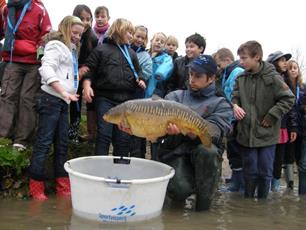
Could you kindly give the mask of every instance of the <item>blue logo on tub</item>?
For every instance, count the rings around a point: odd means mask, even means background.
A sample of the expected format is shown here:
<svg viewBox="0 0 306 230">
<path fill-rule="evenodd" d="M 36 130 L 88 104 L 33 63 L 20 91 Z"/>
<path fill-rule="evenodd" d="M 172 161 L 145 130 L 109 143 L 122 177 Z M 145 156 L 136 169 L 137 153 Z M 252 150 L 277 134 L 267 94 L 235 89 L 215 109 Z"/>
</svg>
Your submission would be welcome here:
<svg viewBox="0 0 306 230">
<path fill-rule="evenodd" d="M 120 207 L 116 207 L 112 209 L 111 210 L 112 214 L 111 215 L 107 215 L 99 213 L 99 218 L 103 221 L 127 221 L 127 218 L 130 217 L 134 216 L 136 213 L 134 209 L 135 209 L 135 205 L 125 206 L 127 205 L 121 205 Z"/>
</svg>

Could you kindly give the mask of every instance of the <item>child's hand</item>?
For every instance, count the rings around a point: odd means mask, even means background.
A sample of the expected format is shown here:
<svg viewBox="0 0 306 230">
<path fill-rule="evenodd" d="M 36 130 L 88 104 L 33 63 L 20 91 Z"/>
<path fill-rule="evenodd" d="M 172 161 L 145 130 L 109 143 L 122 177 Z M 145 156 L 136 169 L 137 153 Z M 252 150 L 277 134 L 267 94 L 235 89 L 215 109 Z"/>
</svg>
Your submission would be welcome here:
<svg viewBox="0 0 306 230">
<path fill-rule="evenodd" d="M 71 94 L 65 91 L 60 94 L 67 100 L 76 101 L 78 101 L 79 95 L 77 94 Z"/>
<path fill-rule="evenodd" d="M 157 75 L 156 74 L 155 79 L 159 81 L 160 79 L 161 81 L 161 77 Z"/>
<path fill-rule="evenodd" d="M 297 138 L 297 132 L 290 132 L 290 141 L 291 143 L 295 141 Z"/>
<path fill-rule="evenodd" d="M 146 89 L 146 85 L 144 81 L 142 80 L 137 80 L 137 83 L 140 88 L 145 89 Z"/>
<path fill-rule="evenodd" d="M 236 104 L 233 104 L 233 109 L 235 118 L 238 120 L 242 120 L 245 116 L 246 114 L 244 110 Z"/>
<path fill-rule="evenodd" d="M 79 80 L 81 80 L 85 74 L 89 72 L 90 68 L 89 70 L 89 67 L 86 66 L 82 66 L 81 69 L 80 67 L 78 73 L 79 71 Z"/>
<path fill-rule="evenodd" d="M 261 126 L 265 128 L 267 128 L 271 126 L 269 122 L 264 119 L 263 119 L 261 123 Z"/>
<path fill-rule="evenodd" d="M 91 103 L 92 101 L 92 97 L 94 97 L 94 93 L 92 88 L 89 86 L 85 87 L 84 86 L 83 92 L 82 92 L 84 100 L 88 103 Z"/>
</svg>

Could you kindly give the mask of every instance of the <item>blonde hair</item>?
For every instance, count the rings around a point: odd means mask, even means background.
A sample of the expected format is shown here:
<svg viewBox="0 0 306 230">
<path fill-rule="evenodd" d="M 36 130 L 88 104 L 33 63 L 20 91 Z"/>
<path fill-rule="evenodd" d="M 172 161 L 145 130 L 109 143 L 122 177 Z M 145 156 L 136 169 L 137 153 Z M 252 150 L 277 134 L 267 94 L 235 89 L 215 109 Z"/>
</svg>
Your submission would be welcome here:
<svg viewBox="0 0 306 230">
<path fill-rule="evenodd" d="M 144 47 L 147 47 L 148 39 L 148 30 L 145 26 L 141 25 L 137 25 L 136 27 L 135 25 L 135 34 L 137 30 L 140 30 L 145 32 L 146 34 L 144 41 Z"/>
<path fill-rule="evenodd" d="M 303 85 L 303 80 L 302 75 L 298 62 L 294 60 L 289 60 L 287 63 L 287 70 L 290 70 L 291 69 L 293 64 L 295 63 L 297 65 L 298 69 L 298 74 L 296 82 L 297 86 L 298 84 L 302 89 Z M 289 80 L 291 81 L 290 77 Z"/>
<path fill-rule="evenodd" d="M 67 16 L 63 18 L 58 27 L 58 32 L 62 38 L 61 40 L 70 50 L 71 44 L 71 29 L 73 25 L 79 25 L 83 27 L 84 27 L 84 25 L 80 18 L 79 18 L 75 16 Z M 76 44 L 77 47 L 81 46 L 79 45 L 81 44 Z"/>
<path fill-rule="evenodd" d="M 169 35 L 166 40 L 166 44 L 169 43 L 173 44 L 178 48 L 179 47 L 178 44 L 178 39 L 175 37 L 171 35 Z"/>
<path fill-rule="evenodd" d="M 150 41 L 151 45 L 150 43 L 150 49 L 149 51 L 151 54 L 152 50 L 152 44 L 153 40 L 157 37 L 163 37 L 166 42 L 167 36 L 162 32 L 158 32 L 156 33 L 155 33 Z"/>
<path fill-rule="evenodd" d="M 124 36 L 126 32 L 129 32 L 134 35 L 135 29 L 132 23 L 126 19 L 120 18 L 114 21 L 110 27 L 107 33 L 108 37 L 109 38 L 115 42 L 117 44 L 124 44 Z"/>
</svg>

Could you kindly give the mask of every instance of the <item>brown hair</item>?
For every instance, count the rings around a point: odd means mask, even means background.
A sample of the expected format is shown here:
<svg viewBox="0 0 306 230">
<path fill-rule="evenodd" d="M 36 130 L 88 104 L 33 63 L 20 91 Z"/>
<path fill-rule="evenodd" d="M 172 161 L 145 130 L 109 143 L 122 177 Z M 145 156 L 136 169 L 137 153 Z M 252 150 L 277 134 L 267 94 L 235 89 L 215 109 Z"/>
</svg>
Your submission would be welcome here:
<svg viewBox="0 0 306 230">
<path fill-rule="evenodd" d="M 132 23 L 126 19 L 120 18 L 118 19 L 117 19 L 113 22 L 108 31 L 108 37 L 112 40 L 117 44 L 119 44 L 119 45 L 124 43 L 124 39 L 123 37 L 125 33 L 129 31 L 132 35 L 133 33 L 134 35 L 135 29 Z"/>
<path fill-rule="evenodd" d="M 238 49 L 237 54 L 239 55 L 243 53 L 245 53 L 249 54 L 252 58 L 256 56 L 257 55 L 259 55 L 260 59 L 258 60 L 261 61 L 263 56 L 263 52 L 261 44 L 254 40 L 250 40 L 252 41 L 248 41 L 240 45 L 240 47 Z"/>
<path fill-rule="evenodd" d="M 215 54 L 215 58 L 217 57 L 222 61 L 223 61 L 227 58 L 228 58 L 232 61 L 234 61 L 234 56 L 230 49 L 226 48 L 222 48 L 218 50 Z"/>
<path fill-rule="evenodd" d="M 101 11 L 105 11 L 109 20 L 110 16 L 109 15 L 109 11 L 107 7 L 103 6 L 100 6 L 96 8 L 94 14 L 96 18 Z"/>
</svg>

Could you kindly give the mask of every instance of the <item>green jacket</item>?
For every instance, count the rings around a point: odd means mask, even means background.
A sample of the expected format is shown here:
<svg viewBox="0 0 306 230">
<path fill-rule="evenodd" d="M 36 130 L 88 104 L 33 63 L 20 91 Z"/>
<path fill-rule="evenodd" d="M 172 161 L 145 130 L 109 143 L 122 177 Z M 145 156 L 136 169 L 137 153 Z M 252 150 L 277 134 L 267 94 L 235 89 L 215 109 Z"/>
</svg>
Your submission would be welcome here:
<svg viewBox="0 0 306 230">
<path fill-rule="evenodd" d="M 237 128 L 237 141 L 242 145 L 248 147 L 263 147 L 279 143 L 281 117 L 289 111 L 293 105 L 295 100 L 295 96 L 290 90 L 288 86 L 283 81 L 272 65 L 266 62 L 262 62 L 259 71 L 256 73 L 251 73 L 246 71 L 237 77 L 236 84 L 234 89 L 232 102 L 243 108 L 246 113 L 245 117 L 242 120 L 238 121 Z M 262 127 L 261 123 L 264 118 L 271 126 L 267 128 Z"/>
</svg>

